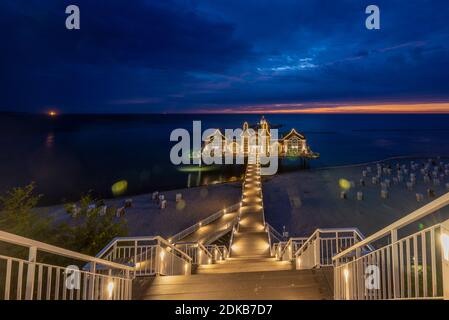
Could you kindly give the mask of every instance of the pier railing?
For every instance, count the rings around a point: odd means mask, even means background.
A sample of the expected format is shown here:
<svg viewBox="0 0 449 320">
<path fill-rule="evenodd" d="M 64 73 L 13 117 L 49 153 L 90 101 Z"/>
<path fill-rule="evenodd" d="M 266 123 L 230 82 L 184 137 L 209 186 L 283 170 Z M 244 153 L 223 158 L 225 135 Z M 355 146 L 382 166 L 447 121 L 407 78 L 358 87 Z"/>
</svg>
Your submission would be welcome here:
<svg viewBox="0 0 449 320">
<path fill-rule="evenodd" d="M 208 217 L 189 227 L 169 238 L 169 242 L 171 243 L 175 243 L 181 240 L 200 229 L 200 228 L 209 224 L 217 220 L 223 216 L 228 213 L 234 212 L 236 210 L 240 208 L 240 202 L 218 211 Z"/>
<path fill-rule="evenodd" d="M 266 222 L 265 223 L 265 230 L 267 233 L 270 246 L 270 253 L 272 256 L 279 252 L 284 247 L 287 242 L 285 239 L 276 229 Z"/>
<path fill-rule="evenodd" d="M 191 268 L 192 258 L 184 252 L 158 235 L 153 237 L 123 237 L 114 239 L 96 256 L 105 260 L 131 264 L 135 266 L 135 276 L 141 276 L 168 275 L 186 275 L 191 273 Z"/>
<path fill-rule="evenodd" d="M 214 263 L 215 262 L 217 261 L 221 261 L 227 258 L 228 256 L 228 249 L 226 246 L 222 245 L 205 245 L 206 249 L 212 254 Z"/>
<path fill-rule="evenodd" d="M 273 244 L 273 253 L 278 260 L 283 261 L 293 261 L 294 259 L 294 255 L 301 246 L 306 242 L 308 238 L 304 237 L 294 237 L 292 238 L 291 238 L 287 241 L 278 242 Z"/>
<path fill-rule="evenodd" d="M 390 299 L 449 299 L 449 220 L 424 228 L 418 222 L 431 214 L 438 213 L 441 208 L 446 207 L 449 203 L 449 192 L 415 211 L 350 247 L 333 257 L 335 265 L 334 274 L 335 299 L 357 299 L 361 300 Z M 362 249 L 371 244 L 376 245 L 377 251 L 367 252 Z M 437 217 L 429 221 L 435 221 Z"/>
<path fill-rule="evenodd" d="M 58 247 L 6 232 L 0 230 L 0 239 L 4 253 L 0 255 L 0 300 L 114 300 L 127 300 L 132 298 L 132 281 L 134 274 L 134 267 L 90 256 Z M 83 270 L 78 267 L 86 263 L 90 266 L 88 270 Z"/>
<path fill-rule="evenodd" d="M 301 246 L 294 254 L 296 261 L 296 269 L 307 269 L 334 266 L 332 259 L 334 255 L 348 248 L 354 244 L 364 239 L 364 237 L 358 229 L 354 228 L 339 228 L 337 229 L 330 228 L 326 229 L 317 229 Z M 366 250 L 373 250 L 369 246 Z"/>
<path fill-rule="evenodd" d="M 179 242 L 175 244 L 177 248 L 187 254 L 192 260 L 192 264 L 198 265 L 211 264 L 213 263 L 213 255 L 203 244 L 196 242 Z"/>
</svg>

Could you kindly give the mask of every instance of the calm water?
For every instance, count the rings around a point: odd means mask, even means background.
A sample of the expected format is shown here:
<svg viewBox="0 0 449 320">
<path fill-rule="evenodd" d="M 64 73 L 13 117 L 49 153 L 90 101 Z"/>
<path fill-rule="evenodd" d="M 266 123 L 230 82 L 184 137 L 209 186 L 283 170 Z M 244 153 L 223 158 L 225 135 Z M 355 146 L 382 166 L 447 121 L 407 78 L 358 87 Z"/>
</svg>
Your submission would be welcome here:
<svg viewBox="0 0 449 320">
<path fill-rule="evenodd" d="M 0 177 L 0 192 L 35 181 L 39 192 L 45 195 L 44 202 L 49 203 L 72 199 L 92 189 L 105 197 L 111 197 L 111 185 L 120 180 L 128 181 L 128 194 L 146 192 L 220 182 L 239 178 L 243 169 L 235 165 L 217 168 L 204 168 L 202 172 L 193 171 L 188 168 L 178 168 L 170 164 L 169 154 L 172 144 L 169 140 L 170 132 L 176 128 L 192 129 L 192 120 L 202 120 L 203 128 L 239 128 L 245 120 L 255 124 L 261 117 L 253 115 L 122 115 L 118 116 L 90 115 L 65 115 L 53 119 L 39 115 L 2 115 L 0 117 Z M 271 124 L 281 125 L 280 133 L 288 132 L 292 127 L 305 134 L 312 149 L 322 155 L 320 159 L 309 162 L 309 167 L 317 167 L 350 164 L 383 159 L 391 156 L 412 155 L 449 155 L 449 115 L 270 115 L 266 118 Z M 283 161 L 282 172 L 299 166 L 297 162 Z"/>
</svg>

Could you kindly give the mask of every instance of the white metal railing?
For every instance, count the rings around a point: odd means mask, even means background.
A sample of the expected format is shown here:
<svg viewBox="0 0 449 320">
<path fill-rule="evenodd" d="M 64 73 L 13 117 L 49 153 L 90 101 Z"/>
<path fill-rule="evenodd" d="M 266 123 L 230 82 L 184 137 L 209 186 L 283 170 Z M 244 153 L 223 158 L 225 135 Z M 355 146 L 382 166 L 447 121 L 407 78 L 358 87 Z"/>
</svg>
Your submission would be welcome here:
<svg viewBox="0 0 449 320">
<path fill-rule="evenodd" d="M 293 261 L 294 259 L 294 255 L 298 250 L 308 239 L 309 238 L 303 237 L 293 237 L 288 240 L 289 241 L 284 241 L 278 242 L 273 244 L 273 250 L 272 248 L 273 253 L 278 260 L 283 261 Z"/>
<path fill-rule="evenodd" d="M 174 245 L 161 237 L 157 236 L 151 237 L 125 237 L 113 239 L 97 256 L 110 261 L 115 261 L 125 263 L 129 263 L 135 265 L 135 276 L 142 276 L 169 275 L 189 275 L 191 271 L 192 258 Z"/>
<path fill-rule="evenodd" d="M 0 300 L 34 300 L 121 300 L 132 299 L 132 283 L 134 267 L 113 262 L 79 253 L 2 231 L 0 231 L 0 241 L 6 244 L 4 251 L 12 253 L 10 257 L 8 253 L 0 256 Z M 90 267 L 88 271 L 80 270 L 75 266 L 88 262 Z M 29 258 L 16 257 L 25 253 Z"/>
<path fill-rule="evenodd" d="M 198 265 L 211 264 L 213 263 L 213 254 L 202 244 L 198 242 L 179 242 L 175 244 L 177 248 L 189 256 L 192 260 L 192 264 Z"/>
<path fill-rule="evenodd" d="M 287 241 L 284 241 L 284 237 L 273 227 L 269 224 L 265 222 L 265 231 L 267 232 L 268 236 L 268 241 L 270 245 L 270 255 L 273 256 L 277 254 L 275 253 L 279 253 L 279 248 L 284 246 L 285 245 Z"/>
<path fill-rule="evenodd" d="M 424 206 L 377 232 L 340 253 L 333 258 L 336 266 L 334 270 L 334 295 L 336 299 L 358 299 L 362 300 L 375 299 L 449 299 L 449 220 L 435 224 L 427 228 L 414 233 L 409 231 L 417 227 L 412 224 L 441 209 L 449 204 L 449 193 Z M 362 248 L 367 245 L 378 243 L 378 249 L 369 253 L 363 252 Z"/>
<path fill-rule="evenodd" d="M 227 258 L 228 256 L 228 250 L 226 246 L 222 245 L 218 246 L 219 245 L 205 245 L 205 248 L 212 254 L 214 263 L 215 262 L 217 261 L 221 261 Z"/>
<path fill-rule="evenodd" d="M 270 233 L 272 238 L 278 242 L 282 242 L 284 238 L 276 229 L 269 224 L 267 223 L 265 223 L 266 231 Z"/>
<path fill-rule="evenodd" d="M 202 227 L 207 225 L 215 221 L 220 218 L 227 213 L 229 213 L 234 211 L 240 208 L 240 203 L 239 203 L 232 205 L 224 209 L 220 210 L 206 218 L 191 226 L 185 229 L 169 238 L 169 242 L 171 243 L 175 243 L 179 241 L 198 230 Z"/>
<path fill-rule="evenodd" d="M 324 267 L 333 265 L 332 259 L 334 255 L 348 248 L 354 244 L 364 239 L 363 236 L 357 228 L 340 228 L 336 229 L 317 229 L 301 246 L 294 254 L 296 261 L 296 269 L 307 269 Z M 364 249 L 369 251 L 374 248 L 368 247 Z"/>
</svg>

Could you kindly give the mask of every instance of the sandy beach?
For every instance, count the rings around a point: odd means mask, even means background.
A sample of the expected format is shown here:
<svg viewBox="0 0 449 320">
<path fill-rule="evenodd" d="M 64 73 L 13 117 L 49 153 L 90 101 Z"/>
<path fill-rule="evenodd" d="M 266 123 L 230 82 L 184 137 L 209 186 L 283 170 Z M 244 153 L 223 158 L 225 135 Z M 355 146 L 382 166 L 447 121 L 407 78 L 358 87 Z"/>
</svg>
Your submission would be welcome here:
<svg viewBox="0 0 449 320">
<path fill-rule="evenodd" d="M 405 181 L 396 184 L 391 182 L 388 199 L 382 199 L 380 195 L 381 189 L 380 183 L 372 185 L 372 177 L 377 175 L 376 162 L 368 164 L 301 171 L 264 178 L 263 187 L 266 220 L 280 231 L 284 225 L 291 235 L 309 235 L 317 228 L 357 227 L 367 236 L 391 223 L 434 199 L 427 196 L 427 188 L 433 188 L 436 197 L 448 192 L 446 185 L 449 181 L 449 176 L 440 179 L 440 185 L 436 186 L 431 182 L 425 183 L 419 169 L 416 170 L 416 185 L 412 190 L 408 190 Z M 421 168 L 422 164 L 426 163 L 427 159 L 419 159 L 409 158 L 397 160 L 379 161 L 384 166 L 390 165 L 393 169 L 391 175 L 382 175 L 381 181 L 388 179 L 392 181 L 396 173 L 396 164 L 406 165 L 410 172 L 410 162 L 414 161 Z M 342 189 L 339 184 L 340 179 L 354 182 L 354 186 L 347 191 L 347 199 L 340 199 L 340 193 Z M 372 172 L 365 177 L 365 186 L 360 186 L 361 172 L 371 166 Z M 423 202 L 417 202 L 415 193 L 422 193 L 424 197 Z M 359 191 L 363 192 L 363 200 L 359 201 L 356 196 Z M 441 159 L 445 164 L 449 163 L 448 159 Z M 445 208 L 442 214 L 446 214 L 449 210 Z"/>
<path fill-rule="evenodd" d="M 448 192 L 446 185 L 449 181 L 449 176 L 440 177 L 440 185 L 434 185 L 433 181 L 425 182 L 420 171 L 421 167 L 427 163 L 428 159 L 407 158 L 398 160 L 388 160 L 358 165 L 306 170 L 272 176 L 263 178 L 263 187 L 265 214 L 266 221 L 280 231 L 285 227 L 291 236 L 308 236 L 317 228 L 358 227 L 364 235 L 368 235 L 391 223 L 434 199 L 427 195 L 427 189 L 432 188 L 436 197 Z M 133 200 L 133 207 L 126 209 L 125 216 L 128 222 L 129 236 L 141 236 L 160 235 L 167 238 L 209 216 L 217 211 L 240 201 L 241 193 L 241 183 L 235 182 L 162 192 L 167 200 L 167 208 L 162 210 L 151 199 L 151 193 L 104 200 L 108 206 L 121 207 L 128 198 Z M 411 160 L 420 168 L 415 171 L 416 183 L 412 190 L 407 190 L 406 181 L 391 184 L 388 189 L 389 195 L 387 199 L 381 198 L 381 182 L 387 179 L 392 181 L 396 173 L 397 164 L 404 165 L 410 170 Z M 59 205 L 39 209 L 56 217 L 56 221 L 69 219 L 63 207 Z M 377 175 L 377 163 L 393 168 L 391 175 L 383 174 L 378 184 L 372 184 L 372 177 Z M 346 191 L 347 199 L 341 199 L 340 179 L 344 179 L 353 185 Z M 177 193 L 182 193 L 184 202 L 176 204 L 175 198 Z M 416 193 L 421 193 L 424 197 L 420 203 L 416 199 Z M 369 166 L 372 171 L 362 178 L 362 172 L 367 170 Z M 357 192 L 363 192 L 363 200 L 357 200 Z M 449 159 L 440 159 L 438 162 L 449 163 Z M 442 214 L 449 214 L 449 209 L 443 209 Z M 365 181 L 364 187 L 360 183 L 360 178 Z"/>
<path fill-rule="evenodd" d="M 161 209 L 152 201 L 150 193 L 105 200 L 106 205 L 114 207 L 122 207 L 124 203 L 125 199 L 132 199 L 133 203 L 132 207 L 126 209 L 125 218 L 127 219 L 129 231 L 129 236 L 154 236 L 159 235 L 167 238 L 175 233 L 179 232 L 218 211 L 224 208 L 232 205 L 240 201 L 241 193 L 241 183 L 227 183 L 184 189 L 174 190 L 161 192 L 167 201 L 167 208 Z M 42 208 L 38 208 L 42 211 L 55 216 L 57 222 L 65 220 L 69 218 L 62 205 Z M 183 197 L 183 202 L 176 203 L 176 193 L 181 193 Z"/>
</svg>

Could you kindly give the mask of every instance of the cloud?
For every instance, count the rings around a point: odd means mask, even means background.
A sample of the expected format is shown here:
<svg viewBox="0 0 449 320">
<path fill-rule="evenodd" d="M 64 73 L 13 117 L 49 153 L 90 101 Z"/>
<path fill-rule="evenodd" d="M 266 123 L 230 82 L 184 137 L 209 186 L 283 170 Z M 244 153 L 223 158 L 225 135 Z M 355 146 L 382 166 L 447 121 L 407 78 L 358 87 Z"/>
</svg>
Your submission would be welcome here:
<svg viewBox="0 0 449 320">
<path fill-rule="evenodd" d="M 334 2 L 321 0 L 250 1 L 232 0 L 132 0 L 78 0 L 81 11 L 81 31 L 69 31 L 64 28 L 65 8 L 71 1 L 27 1 L 5 0 L 0 3 L 0 29 L 2 44 L 0 55 L 0 109 L 23 111 L 40 111 L 50 105 L 67 112 L 182 112 L 215 108 L 221 110 L 249 106 L 292 104 L 296 105 L 327 104 L 334 106 L 356 102 L 367 106 L 373 101 L 428 102 L 449 100 L 449 31 L 447 1 L 420 0 L 412 2 L 378 0 L 381 11 L 381 31 L 367 31 L 364 25 L 366 1 L 343 0 Z"/>
</svg>

